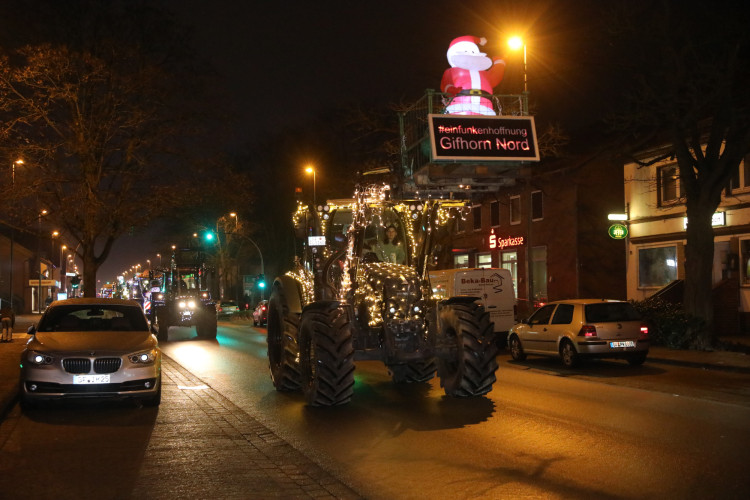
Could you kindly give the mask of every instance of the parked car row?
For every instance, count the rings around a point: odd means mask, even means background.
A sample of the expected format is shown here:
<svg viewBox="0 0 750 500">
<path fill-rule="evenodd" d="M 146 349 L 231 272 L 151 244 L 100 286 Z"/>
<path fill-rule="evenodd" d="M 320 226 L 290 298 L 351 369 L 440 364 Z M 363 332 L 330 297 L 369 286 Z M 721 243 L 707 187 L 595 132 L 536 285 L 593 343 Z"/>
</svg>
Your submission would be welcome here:
<svg viewBox="0 0 750 500">
<path fill-rule="evenodd" d="M 46 310 L 38 323 L 28 330 L 32 336 L 21 355 L 21 402 L 27 408 L 46 400 L 102 397 L 136 399 L 149 406 L 159 405 L 161 400 L 161 352 L 140 305 L 133 301 L 108 298 L 77 298 L 53 302 Z M 648 328 L 631 304 L 625 301 L 594 299 L 576 299 L 550 302 L 537 309 L 529 318 L 511 328 L 508 334 L 508 343 L 512 360 L 523 361 L 529 355 L 558 356 L 566 367 L 574 367 L 584 358 L 621 358 L 636 366 L 645 363 L 649 349 Z M 265 325 L 267 321 L 268 300 L 261 300 L 253 311 L 253 325 Z M 221 301 L 216 311 L 232 315 L 239 310 L 232 301 Z"/>
</svg>

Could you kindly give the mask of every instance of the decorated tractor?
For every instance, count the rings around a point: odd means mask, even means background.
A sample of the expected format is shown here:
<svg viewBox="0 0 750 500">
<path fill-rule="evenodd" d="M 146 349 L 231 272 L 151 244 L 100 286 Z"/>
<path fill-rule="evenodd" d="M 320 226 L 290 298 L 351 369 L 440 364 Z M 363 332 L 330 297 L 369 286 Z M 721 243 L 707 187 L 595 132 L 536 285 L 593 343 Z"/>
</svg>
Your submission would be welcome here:
<svg viewBox="0 0 750 500">
<path fill-rule="evenodd" d="M 391 201 L 389 185 L 375 185 L 358 189 L 353 200 L 335 200 L 315 208 L 300 206 L 293 220 L 302 250 L 292 271 L 274 281 L 269 302 L 268 327 L 268 353 L 273 384 L 278 391 L 302 390 L 309 405 L 316 406 L 340 405 L 349 402 L 353 395 L 355 362 L 359 360 L 381 360 L 395 383 L 425 382 L 437 375 L 446 394 L 459 397 L 484 395 L 492 389 L 497 368 L 495 335 L 488 314 L 474 298 L 458 297 L 440 301 L 434 299 L 427 278 L 427 270 L 435 255 L 434 236 L 440 226 L 452 218 L 451 213 L 465 210 L 464 202 L 431 200 L 426 202 Z"/>
</svg>

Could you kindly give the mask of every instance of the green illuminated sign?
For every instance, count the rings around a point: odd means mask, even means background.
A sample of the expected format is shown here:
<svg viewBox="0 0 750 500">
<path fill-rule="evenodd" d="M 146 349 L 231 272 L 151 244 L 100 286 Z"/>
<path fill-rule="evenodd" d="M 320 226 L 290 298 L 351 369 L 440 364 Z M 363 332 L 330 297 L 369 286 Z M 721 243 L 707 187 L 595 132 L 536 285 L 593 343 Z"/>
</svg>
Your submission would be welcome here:
<svg viewBox="0 0 750 500">
<path fill-rule="evenodd" d="M 614 224 L 609 227 L 608 233 L 611 238 L 616 239 L 625 239 L 628 235 L 628 230 L 626 225 L 620 224 Z"/>
</svg>

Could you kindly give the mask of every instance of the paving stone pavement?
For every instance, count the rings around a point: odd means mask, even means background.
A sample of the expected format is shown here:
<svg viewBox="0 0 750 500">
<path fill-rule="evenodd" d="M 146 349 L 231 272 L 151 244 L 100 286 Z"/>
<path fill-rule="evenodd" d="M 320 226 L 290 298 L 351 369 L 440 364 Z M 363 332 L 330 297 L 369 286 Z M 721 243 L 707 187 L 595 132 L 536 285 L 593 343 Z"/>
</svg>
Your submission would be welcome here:
<svg viewBox="0 0 750 500">
<path fill-rule="evenodd" d="M 327 472 L 255 419 L 165 355 L 163 361 L 163 405 L 177 410 L 159 412 L 145 452 L 138 482 L 133 490 L 133 498 L 228 498 L 247 499 L 264 498 L 299 499 L 316 498 L 358 499 L 363 497 L 344 483 Z"/>
</svg>

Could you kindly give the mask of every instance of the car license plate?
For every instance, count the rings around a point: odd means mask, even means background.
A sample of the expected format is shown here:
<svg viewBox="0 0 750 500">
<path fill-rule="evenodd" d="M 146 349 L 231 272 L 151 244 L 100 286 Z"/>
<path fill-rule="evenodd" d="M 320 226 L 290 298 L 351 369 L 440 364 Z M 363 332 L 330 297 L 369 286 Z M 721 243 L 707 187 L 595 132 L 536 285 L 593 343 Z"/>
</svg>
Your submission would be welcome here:
<svg viewBox="0 0 750 500">
<path fill-rule="evenodd" d="M 633 341 L 617 341 L 615 342 L 610 342 L 610 348 L 626 348 L 631 347 L 629 348 L 635 347 L 635 342 Z"/>
<path fill-rule="evenodd" d="M 98 374 L 96 375 L 74 375 L 73 384 L 103 384 L 110 383 L 110 374 Z"/>
</svg>

